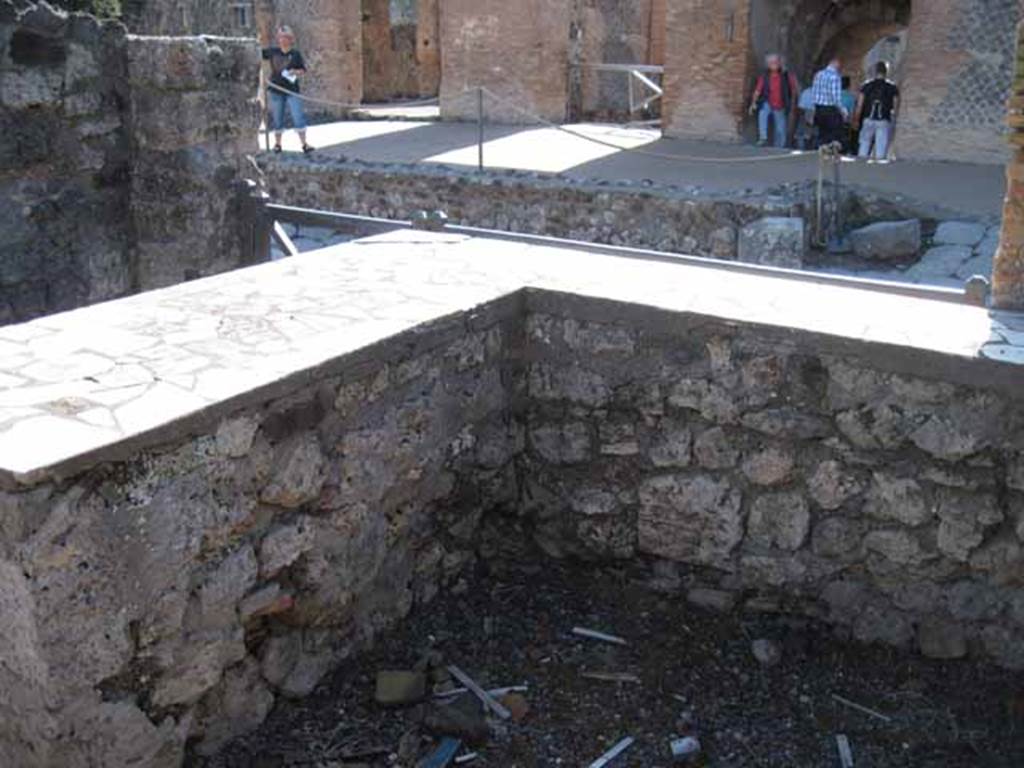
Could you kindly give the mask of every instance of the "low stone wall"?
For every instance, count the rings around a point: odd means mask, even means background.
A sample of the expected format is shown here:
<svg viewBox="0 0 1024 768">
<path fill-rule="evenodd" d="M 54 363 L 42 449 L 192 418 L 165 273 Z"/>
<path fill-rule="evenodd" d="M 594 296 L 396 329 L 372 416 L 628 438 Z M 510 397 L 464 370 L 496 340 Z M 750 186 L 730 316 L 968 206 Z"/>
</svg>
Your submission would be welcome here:
<svg viewBox="0 0 1024 768">
<path fill-rule="evenodd" d="M 805 612 L 851 628 L 857 640 L 918 648 L 935 657 L 954 658 L 976 650 L 1010 667 L 1024 668 L 1024 415 L 1019 386 L 987 388 L 983 364 L 957 369 L 946 360 L 868 344 L 840 344 L 823 336 L 776 329 L 738 326 L 532 292 L 527 302 L 526 449 L 521 459 L 522 509 L 539 544 L 550 554 L 596 558 L 656 557 L 655 568 L 698 603 L 727 608 L 742 603 L 754 610 Z M 677 567 L 691 569 L 681 584 Z"/>
<path fill-rule="evenodd" d="M 729 260 L 737 258 L 737 234 L 744 225 L 766 216 L 802 216 L 807 209 L 799 194 L 791 197 L 765 195 L 739 200 L 692 193 L 682 189 L 648 188 L 638 183 L 598 184 L 547 178 L 538 174 L 493 172 L 482 175 L 460 169 L 370 165 L 339 160 L 297 162 L 291 159 L 260 158 L 273 202 L 389 218 L 408 219 L 420 210 L 444 210 L 452 223 L 500 230 L 714 257 Z"/>
<path fill-rule="evenodd" d="M 20 321 L 240 266 L 251 256 L 251 240 L 238 213 L 248 192 L 241 175 L 245 153 L 256 148 L 256 111 L 249 106 L 258 76 L 258 57 L 254 42 L 223 38 L 151 38 L 130 36 L 117 22 L 102 22 L 83 14 L 62 14 L 47 6 L 0 0 L 0 231 L 6 244 L 0 259 L 0 323 Z"/>
<path fill-rule="evenodd" d="M 301 386 L 277 385 L 278 395 L 239 409 L 186 437 L 163 432 L 164 447 L 1 495 L 0 526 L 0 764 L 12 766 L 179 766 L 188 739 L 203 753 L 262 722 L 277 696 L 305 697 L 329 669 L 453 580 L 473 558 L 480 519 L 489 509 L 515 503 L 514 432 L 508 428 L 502 353 L 514 326 L 516 303 L 499 303 L 472 318 L 455 318 L 361 351 L 325 369 Z"/>
<path fill-rule="evenodd" d="M 969 654 L 1024 669 L 1024 418 L 1021 358 L 1024 319 L 967 307 L 773 277 L 417 231 L 394 233 L 0 331 L 7 354 L 0 410 L 0 764 L 31 768 L 180 765 L 187 745 L 203 753 L 260 724 L 277 696 L 302 697 L 334 666 L 476 563 L 539 556 L 648 562 L 663 585 L 705 606 L 807 613 L 852 629 L 853 636 L 952 659 Z"/>
<path fill-rule="evenodd" d="M 725 260 L 737 260 L 739 235 L 745 226 L 764 217 L 795 217 L 804 219 L 808 235 L 814 226 L 814 185 L 788 185 L 777 192 L 738 196 L 703 192 L 694 187 L 654 186 L 640 182 L 595 183 L 517 171 L 489 171 L 483 174 L 451 166 L 369 164 L 339 159 L 315 160 L 261 156 L 260 161 L 269 193 L 275 203 L 405 220 L 424 210 L 443 210 L 454 224 L 709 257 Z M 847 227 L 917 218 L 964 218 L 953 213 L 900 196 L 890 200 L 870 191 L 849 187 L 844 189 L 842 219 Z"/>
</svg>

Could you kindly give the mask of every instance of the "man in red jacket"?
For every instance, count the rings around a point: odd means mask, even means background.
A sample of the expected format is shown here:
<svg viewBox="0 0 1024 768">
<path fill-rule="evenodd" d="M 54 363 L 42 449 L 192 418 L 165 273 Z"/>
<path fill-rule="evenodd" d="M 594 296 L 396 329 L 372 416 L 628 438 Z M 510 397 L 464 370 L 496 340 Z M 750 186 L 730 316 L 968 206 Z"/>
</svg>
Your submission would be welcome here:
<svg viewBox="0 0 1024 768">
<path fill-rule="evenodd" d="M 757 79 L 751 101 L 750 114 L 758 115 L 759 147 L 768 144 L 769 120 L 774 124 L 774 146 L 778 148 L 786 148 L 789 131 L 790 119 L 794 117 L 800 90 L 795 76 L 784 69 L 782 57 L 777 54 L 769 54 L 766 58 L 766 69 Z"/>
</svg>

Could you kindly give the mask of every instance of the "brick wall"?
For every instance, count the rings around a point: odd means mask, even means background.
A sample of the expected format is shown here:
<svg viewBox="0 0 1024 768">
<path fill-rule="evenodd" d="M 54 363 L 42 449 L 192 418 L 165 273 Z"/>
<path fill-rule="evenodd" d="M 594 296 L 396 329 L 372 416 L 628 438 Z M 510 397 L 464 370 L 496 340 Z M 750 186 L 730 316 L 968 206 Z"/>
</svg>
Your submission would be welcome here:
<svg viewBox="0 0 1024 768">
<path fill-rule="evenodd" d="M 388 100 L 395 97 L 424 97 L 438 94 L 440 79 L 440 56 L 438 42 L 438 0 L 417 0 L 415 23 L 396 24 L 390 14 L 390 0 L 366 0 L 363 5 L 364 98 L 369 102 Z"/>
<path fill-rule="evenodd" d="M 570 3 L 566 0 L 522 0 L 514 4 L 503 0 L 448 0 L 441 6 L 441 48 L 442 70 L 441 101 L 442 116 L 448 119 L 468 119 L 476 116 L 476 95 L 464 93 L 467 89 L 482 85 L 549 120 L 562 120 L 566 115 Z M 524 122 L 522 115 L 492 102 L 487 106 L 490 119 Z"/>
<path fill-rule="evenodd" d="M 303 83 L 304 91 L 314 97 L 345 103 L 360 103 L 363 96 L 363 68 L 362 9 L 360 0 L 263 0 L 257 3 L 258 25 L 271 31 L 275 26 L 285 24 L 291 27 L 296 34 L 296 45 L 301 51 L 309 68 Z"/>
<path fill-rule="evenodd" d="M 750 0 L 668 0 L 665 69 L 664 131 L 667 136 L 731 141 L 737 141 L 750 77 L 752 73 L 749 30 Z"/>
</svg>

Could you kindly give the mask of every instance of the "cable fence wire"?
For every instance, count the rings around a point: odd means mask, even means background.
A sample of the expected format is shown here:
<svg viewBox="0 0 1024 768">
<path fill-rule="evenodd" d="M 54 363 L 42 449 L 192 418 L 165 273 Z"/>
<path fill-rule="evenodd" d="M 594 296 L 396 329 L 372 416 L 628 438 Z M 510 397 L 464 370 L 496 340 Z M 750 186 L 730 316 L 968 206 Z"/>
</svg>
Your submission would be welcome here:
<svg viewBox="0 0 1024 768">
<path fill-rule="evenodd" d="M 570 127 L 550 121 L 512 100 L 501 96 L 485 86 L 468 87 L 455 98 L 471 94 L 482 93 L 495 102 L 508 108 L 535 124 L 605 148 L 637 155 L 678 162 L 714 164 L 739 164 L 804 160 L 815 155 L 809 152 L 793 151 L 785 154 L 735 157 L 714 157 L 654 151 L 636 147 L 626 146 L 581 132 Z M 266 90 L 280 92 L 307 102 L 342 110 L 368 109 L 366 104 L 335 101 L 293 92 L 269 82 Z M 398 102 L 380 108 L 407 108 L 437 105 L 441 102 L 439 96 L 426 99 L 406 102 Z"/>
</svg>

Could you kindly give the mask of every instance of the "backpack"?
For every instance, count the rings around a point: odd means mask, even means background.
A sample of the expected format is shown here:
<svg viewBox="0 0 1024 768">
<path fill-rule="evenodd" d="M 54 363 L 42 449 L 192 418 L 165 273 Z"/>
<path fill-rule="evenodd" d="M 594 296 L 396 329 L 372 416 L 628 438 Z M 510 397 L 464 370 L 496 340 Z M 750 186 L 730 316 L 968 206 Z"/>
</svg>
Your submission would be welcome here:
<svg viewBox="0 0 1024 768">
<path fill-rule="evenodd" d="M 881 78 L 877 78 L 864 84 L 862 91 L 864 98 L 863 119 L 887 121 L 891 120 L 895 99 L 899 92 L 897 86 L 889 80 Z"/>
</svg>

